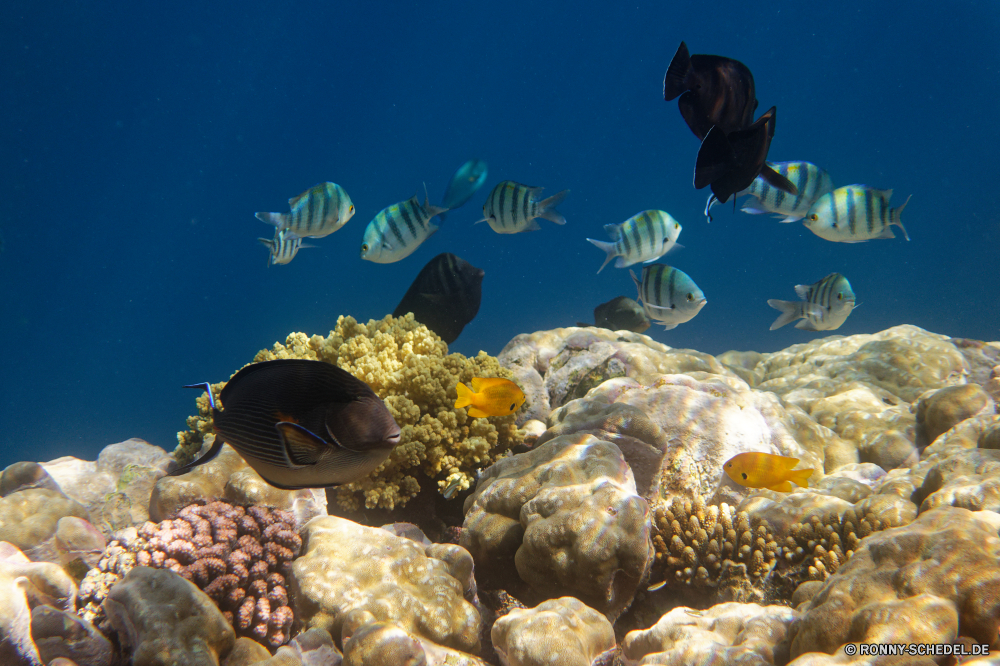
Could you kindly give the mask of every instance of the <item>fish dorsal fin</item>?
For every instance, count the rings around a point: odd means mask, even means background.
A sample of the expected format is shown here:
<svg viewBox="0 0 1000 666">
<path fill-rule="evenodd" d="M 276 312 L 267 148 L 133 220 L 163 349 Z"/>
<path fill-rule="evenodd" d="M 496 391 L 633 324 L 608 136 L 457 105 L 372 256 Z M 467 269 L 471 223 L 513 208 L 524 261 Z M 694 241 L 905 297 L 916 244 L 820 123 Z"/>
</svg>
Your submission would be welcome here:
<svg viewBox="0 0 1000 666">
<path fill-rule="evenodd" d="M 617 241 L 620 239 L 622 226 L 621 224 L 607 224 L 603 226 L 605 230 L 613 241 Z"/>
<path fill-rule="evenodd" d="M 315 188 L 311 188 L 296 196 L 289 199 L 288 203 L 291 210 L 295 210 L 299 206 L 305 203 L 309 196 Z"/>
<path fill-rule="evenodd" d="M 329 444 L 311 432 L 298 424 L 286 421 L 275 424 L 288 458 L 290 467 L 303 467 L 316 464 L 324 450 L 329 448 Z"/>
<path fill-rule="evenodd" d="M 811 285 L 795 285 L 795 291 L 799 298 L 803 300 L 808 300 L 811 290 Z"/>
</svg>

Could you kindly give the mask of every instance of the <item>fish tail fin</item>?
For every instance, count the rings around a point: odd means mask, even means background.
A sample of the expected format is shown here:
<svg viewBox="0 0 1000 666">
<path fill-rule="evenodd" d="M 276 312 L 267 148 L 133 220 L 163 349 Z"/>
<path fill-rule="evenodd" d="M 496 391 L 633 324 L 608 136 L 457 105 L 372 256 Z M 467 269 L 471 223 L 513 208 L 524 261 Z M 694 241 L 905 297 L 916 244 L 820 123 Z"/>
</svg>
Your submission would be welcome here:
<svg viewBox="0 0 1000 666">
<path fill-rule="evenodd" d="M 691 68 L 690 54 L 684 41 L 682 41 L 671 61 L 665 75 L 663 92 L 665 101 L 669 101 L 674 99 L 688 89 L 686 80 Z"/>
<path fill-rule="evenodd" d="M 184 385 L 183 388 L 191 388 L 200 389 L 206 392 L 208 396 L 210 407 L 213 411 L 217 408 L 211 388 L 210 384 L 206 382 L 189 385 Z"/>
<path fill-rule="evenodd" d="M 788 470 L 788 480 L 800 486 L 805 488 L 809 487 L 808 479 L 810 478 L 814 471 L 811 467 L 810 469 L 794 470 Z"/>
<path fill-rule="evenodd" d="M 285 221 L 285 216 L 283 213 L 267 212 L 258 212 L 254 214 L 258 220 L 273 225 L 279 229 L 282 229 Z"/>
<path fill-rule="evenodd" d="M 906 230 L 901 221 L 901 213 L 912 197 L 911 194 L 904 203 L 893 212 L 892 220 L 890 223 L 899 227 L 903 233 L 908 242 L 910 239 Z"/>
<path fill-rule="evenodd" d="M 473 391 L 460 381 L 456 384 L 457 397 L 454 407 L 459 408 L 464 407 L 472 404 L 472 396 L 474 395 Z"/>
<path fill-rule="evenodd" d="M 596 240 L 587 238 L 586 240 L 608 254 L 604 262 L 597 272 L 599 274 L 608 263 L 617 256 L 617 251 L 615 243 Z"/>
<path fill-rule="evenodd" d="M 642 302 L 641 282 L 632 269 L 630 269 L 629 272 L 636 286 L 637 290 L 637 301 Z"/>
<path fill-rule="evenodd" d="M 438 217 L 439 217 L 439 223 L 440 223 L 444 222 L 446 215 L 447 210 L 444 210 L 446 211 L 440 213 Z"/>
<path fill-rule="evenodd" d="M 780 310 L 781 314 L 772 324 L 769 330 L 775 330 L 784 326 L 802 316 L 799 307 L 800 302 L 796 302 L 773 299 L 768 299 L 767 304 L 771 307 Z"/>
<path fill-rule="evenodd" d="M 559 205 L 563 201 L 571 190 L 564 190 L 554 195 L 541 201 L 536 204 L 536 215 L 560 225 L 566 224 L 566 219 L 562 214 L 555 210 L 555 206 Z"/>
<path fill-rule="evenodd" d="M 426 183 L 424 183 L 425 195 L 424 208 L 430 218 L 440 215 L 451 209 L 430 204 L 429 201 L 429 195 L 427 190 Z"/>
</svg>

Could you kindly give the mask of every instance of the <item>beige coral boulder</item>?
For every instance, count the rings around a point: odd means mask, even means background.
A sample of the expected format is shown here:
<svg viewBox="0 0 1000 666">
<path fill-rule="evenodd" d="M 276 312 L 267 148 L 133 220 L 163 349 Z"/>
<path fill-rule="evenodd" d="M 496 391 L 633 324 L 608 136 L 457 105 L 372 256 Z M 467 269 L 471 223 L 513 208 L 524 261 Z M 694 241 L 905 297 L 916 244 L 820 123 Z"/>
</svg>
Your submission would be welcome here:
<svg viewBox="0 0 1000 666">
<path fill-rule="evenodd" d="M 789 630 L 791 658 L 809 652 L 832 653 L 847 642 L 874 643 L 949 643 L 959 635 L 996 646 L 1000 619 L 1000 515 L 989 511 L 974 512 L 954 507 L 940 507 L 925 512 L 908 525 L 880 532 L 864 539 L 851 558 L 831 576 L 803 610 L 802 616 Z"/>
<path fill-rule="evenodd" d="M 484 471 L 474 493 L 466 499 L 461 543 L 475 556 L 483 587 L 513 591 L 518 598 L 532 602 L 571 594 L 613 619 L 626 609 L 648 572 L 653 556 L 649 530 L 649 509 L 645 500 L 637 495 L 633 474 L 617 446 L 588 435 L 556 437 L 528 452 L 502 459 Z"/>
<path fill-rule="evenodd" d="M 796 614 L 794 610 L 785 606 L 765 606 L 731 602 L 716 605 L 704 611 L 681 607 L 674 608 L 649 629 L 628 632 L 622 643 L 624 657 L 646 665 L 685 666 L 692 664 L 737 664 L 749 666 L 770 666 L 776 662 L 775 654 Z"/>
<path fill-rule="evenodd" d="M 995 405 L 993 399 L 976 383 L 945 387 L 921 397 L 916 404 L 916 444 L 922 448 L 933 442 L 936 438 L 964 420 L 982 414 L 995 415 Z"/>
<path fill-rule="evenodd" d="M 466 595 L 472 596 L 471 556 L 459 546 L 444 544 L 427 545 L 416 540 L 397 536 L 384 529 L 363 526 L 338 517 L 322 516 L 313 519 L 302 528 L 303 554 L 293 562 L 290 590 L 305 628 L 322 628 L 343 641 L 372 625 L 393 625 L 408 635 L 425 639 L 432 643 L 471 653 L 479 651 L 481 617 Z"/>
<path fill-rule="evenodd" d="M 503 666 L 590 666 L 601 654 L 613 649 L 616 643 L 614 629 L 605 616 L 572 597 L 564 597 L 543 602 L 531 609 L 516 609 L 498 619 L 492 629 L 492 641 Z"/>
<path fill-rule="evenodd" d="M 215 666 L 233 647 L 236 638 L 233 629 L 208 595 L 173 571 L 136 566 L 113 588 L 104 603 L 104 608 L 134 666 L 173 666 L 177 664 L 188 666 Z"/>
<path fill-rule="evenodd" d="M 35 560 L 58 561 L 59 558 L 52 543 L 60 519 L 69 516 L 87 519 L 88 513 L 84 506 L 57 491 L 44 488 L 32 488 L 15 492 L 0 499 L 0 541 L 6 541 L 15 545 L 26 553 L 28 557 Z"/>
</svg>

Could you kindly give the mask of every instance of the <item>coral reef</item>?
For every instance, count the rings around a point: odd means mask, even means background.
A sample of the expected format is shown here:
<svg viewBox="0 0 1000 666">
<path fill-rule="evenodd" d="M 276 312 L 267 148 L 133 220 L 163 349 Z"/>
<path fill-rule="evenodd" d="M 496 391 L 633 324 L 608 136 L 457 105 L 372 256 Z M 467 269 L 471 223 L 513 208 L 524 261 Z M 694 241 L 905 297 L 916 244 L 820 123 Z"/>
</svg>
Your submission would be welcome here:
<svg viewBox="0 0 1000 666">
<path fill-rule="evenodd" d="M 109 620 L 116 630 L 133 666 L 170 666 L 178 663 L 187 666 L 217 666 L 220 657 L 231 650 L 235 641 L 233 629 L 209 597 L 190 582 L 172 571 L 138 566 L 130 570 L 121 581 L 112 588 L 104 604 Z"/>
<path fill-rule="evenodd" d="M 543 602 L 532 609 L 516 609 L 496 621 L 492 630 L 492 640 L 501 662 L 507 666 L 590 666 L 599 656 L 614 649 L 616 644 L 613 627 L 604 615 L 588 607 L 574 597 L 563 597 Z"/>
<path fill-rule="evenodd" d="M 292 562 L 301 547 L 301 539 L 295 531 L 293 518 L 285 512 L 258 506 L 246 508 L 219 501 L 197 504 L 183 508 L 175 519 L 142 525 L 134 537 L 112 541 L 97 567 L 89 573 L 80 588 L 81 615 L 88 619 L 100 618 L 99 606 L 118 577 L 125 575 L 135 566 L 170 569 L 191 581 L 215 601 L 238 635 L 250 637 L 275 647 L 287 641 L 294 617 L 289 603 L 286 579 Z"/>
<path fill-rule="evenodd" d="M 922 449 L 933 442 L 936 438 L 964 420 L 980 414 L 996 414 L 994 400 L 977 384 L 965 384 L 938 389 L 920 397 L 915 406 L 916 434 L 916 445 Z"/>
<path fill-rule="evenodd" d="M 813 587 L 814 595 L 801 609 L 802 615 L 789 629 L 790 657 L 816 651 L 831 653 L 847 642 L 949 643 L 959 635 L 996 646 L 1000 619 L 1000 571 L 995 564 L 1000 560 L 1000 515 L 990 511 L 972 512 L 962 508 L 940 507 L 925 512 L 908 525 L 882 531 L 863 540 L 851 558 L 821 586 Z"/>
<path fill-rule="evenodd" d="M 743 666 L 771 666 L 776 663 L 784 663 L 781 644 L 796 613 L 786 606 L 760 606 L 756 604 L 722 603 L 702 612 L 684 607 L 674 608 L 649 629 L 629 632 L 622 643 L 624 657 L 646 665 L 685 666 L 692 664 L 739 664 Z"/>
<path fill-rule="evenodd" d="M 58 491 L 42 488 L 30 488 L 11 493 L 0 499 L 0 541 L 6 541 L 25 551 L 30 558 L 35 559 L 58 560 L 50 543 L 54 536 L 60 519 L 69 516 L 87 519 L 88 515 L 86 508 Z"/>
<path fill-rule="evenodd" d="M 455 385 L 460 381 L 467 383 L 475 376 L 512 377 L 495 359 L 482 352 L 472 359 L 459 354 L 447 354 L 447 344 L 409 314 L 398 318 L 389 316 L 363 325 L 351 317 L 339 316 L 335 329 L 326 337 L 294 333 L 268 350 L 262 350 L 253 358 L 254 362 L 286 358 L 305 358 L 333 363 L 366 382 L 384 400 L 401 430 L 401 442 L 379 469 L 365 479 L 335 488 L 338 503 L 350 510 L 360 507 L 393 509 L 416 495 L 420 488 L 420 475 L 435 480 L 442 492 L 468 489 L 474 483 L 476 471 L 494 461 L 501 453 L 523 440 L 523 433 L 516 428 L 513 416 L 471 419 L 464 409 L 454 408 Z M 175 454 L 184 463 L 202 449 L 205 436 L 212 432 L 211 414 L 205 394 L 197 400 L 199 414 L 188 418 L 189 431 L 178 433 L 179 447 Z M 211 385 L 217 397 L 225 383 Z"/>
<path fill-rule="evenodd" d="M 343 641 L 345 657 L 356 647 L 361 636 L 385 626 L 392 628 L 391 635 L 407 636 L 403 641 L 409 650 L 416 652 L 421 639 L 437 645 L 473 654 L 480 649 L 480 615 L 468 598 L 474 598 L 471 557 L 463 548 L 450 544 L 426 545 L 421 534 L 419 540 L 397 536 L 385 529 L 366 527 L 332 515 L 313 519 L 302 528 L 303 553 L 292 565 L 291 592 L 305 628 L 323 628 Z M 351 636 L 355 638 L 353 649 L 348 643 Z"/>
<path fill-rule="evenodd" d="M 573 595 L 614 620 L 629 604 L 652 563 L 653 551 L 649 536 L 649 510 L 646 501 L 637 495 L 633 475 L 618 447 L 587 435 L 556 437 L 528 452 L 502 459 L 482 472 L 476 491 L 465 500 L 465 517 L 460 543 L 472 553 L 486 582 L 480 582 L 485 588 L 504 589 L 526 601 Z"/>
<path fill-rule="evenodd" d="M 113 644 L 91 624 L 68 611 L 57 609 L 47 605 L 39 605 L 32 609 L 31 620 L 31 633 L 40 655 L 46 664 L 59 657 L 67 658 L 76 663 L 91 666 L 112 666 L 115 654 Z"/>
</svg>

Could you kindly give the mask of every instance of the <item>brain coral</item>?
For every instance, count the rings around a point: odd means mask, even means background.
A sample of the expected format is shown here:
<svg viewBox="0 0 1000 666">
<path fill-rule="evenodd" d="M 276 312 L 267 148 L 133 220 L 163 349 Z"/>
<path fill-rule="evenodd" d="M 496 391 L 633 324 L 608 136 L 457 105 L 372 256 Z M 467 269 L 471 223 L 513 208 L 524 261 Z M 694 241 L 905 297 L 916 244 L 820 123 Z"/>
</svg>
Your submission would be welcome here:
<svg viewBox="0 0 1000 666">
<path fill-rule="evenodd" d="M 268 350 L 262 350 L 254 357 L 253 362 L 292 358 L 319 360 L 334 364 L 368 383 L 386 404 L 402 431 L 400 443 L 381 467 L 364 479 L 336 488 L 337 501 L 347 509 L 357 509 L 362 502 L 367 508 L 391 508 L 404 504 L 419 492 L 419 473 L 437 480 L 440 491 L 466 490 L 474 483 L 476 470 L 490 465 L 502 452 L 522 441 L 524 434 L 516 428 L 514 415 L 484 419 L 470 419 L 465 409 L 454 408 L 456 383 L 469 383 L 473 377 L 512 377 L 511 373 L 483 351 L 473 358 L 447 353 L 447 344 L 408 314 L 397 319 L 390 316 L 363 324 L 348 316 L 339 316 L 335 329 L 326 337 L 294 333 Z M 184 463 L 201 448 L 203 437 L 212 431 L 211 412 L 205 394 L 197 400 L 199 414 L 188 418 L 189 431 L 179 433 L 178 458 Z M 217 397 L 225 383 L 211 385 Z"/>
</svg>

